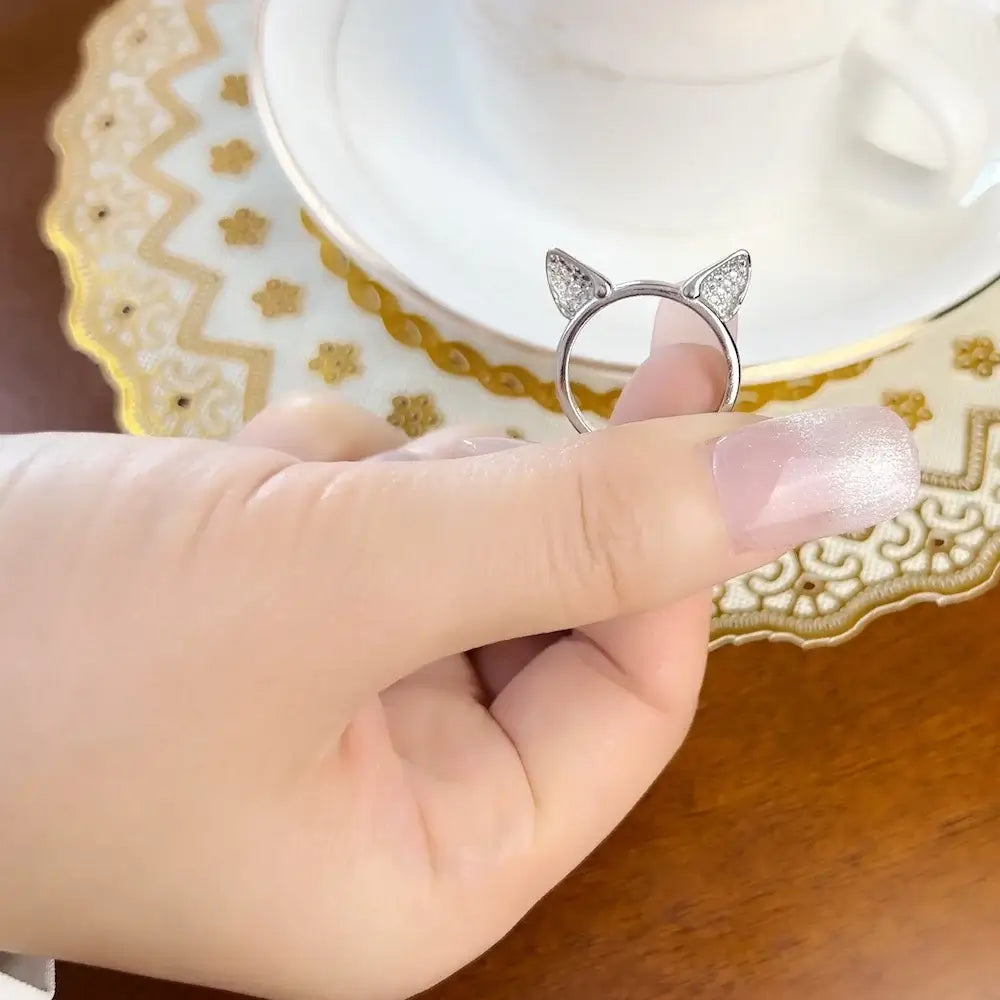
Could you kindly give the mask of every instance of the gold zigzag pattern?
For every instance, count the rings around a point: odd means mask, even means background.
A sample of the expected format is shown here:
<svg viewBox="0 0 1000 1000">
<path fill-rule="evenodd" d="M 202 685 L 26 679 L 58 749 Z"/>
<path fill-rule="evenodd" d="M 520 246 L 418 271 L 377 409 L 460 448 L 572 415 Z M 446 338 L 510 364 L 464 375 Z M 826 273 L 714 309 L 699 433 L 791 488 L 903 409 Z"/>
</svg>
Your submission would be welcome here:
<svg viewBox="0 0 1000 1000">
<path fill-rule="evenodd" d="M 301 218 L 303 227 L 319 244 L 321 262 L 329 272 L 345 282 L 351 299 L 358 307 L 379 319 L 387 333 L 404 346 L 421 350 L 437 368 L 449 374 L 472 378 L 492 394 L 518 398 L 528 398 L 551 412 L 560 413 L 554 382 L 540 379 L 534 372 L 520 365 L 490 363 L 478 349 L 459 341 L 446 340 L 434 325 L 419 315 L 405 311 L 394 294 L 372 278 L 335 245 L 308 214 L 303 211 Z M 801 378 L 745 386 L 736 408 L 743 412 L 754 412 L 773 402 L 793 402 L 808 399 L 828 383 L 853 379 L 868 371 L 874 361 L 867 360 Z M 621 391 L 617 388 L 599 391 L 579 382 L 573 382 L 574 393 L 582 408 L 604 419 L 610 417 Z"/>
<path fill-rule="evenodd" d="M 139 255 L 151 267 L 179 278 L 192 289 L 176 343 L 189 354 L 242 363 L 248 371 L 243 412 L 249 418 L 265 401 L 273 360 L 270 349 L 204 338 L 204 321 L 221 285 L 221 275 L 166 251 L 167 238 L 194 209 L 198 197 L 159 170 L 156 163 L 164 153 L 198 129 L 201 120 L 172 91 L 173 80 L 220 55 L 220 47 L 206 15 L 207 0 L 187 0 L 184 7 L 198 43 L 195 51 L 158 71 L 147 83 L 149 94 L 171 116 L 172 125 L 137 156 L 131 166 L 136 176 L 163 195 L 169 207 L 140 242 Z M 87 304 L 91 297 L 92 264 L 64 221 L 73 211 L 67 161 L 72 142 L 78 142 L 80 113 L 101 99 L 100 80 L 92 73 L 112 32 L 146 9 L 144 0 L 123 0 L 93 24 L 84 45 L 84 66 L 74 92 L 53 119 L 49 135 L 61 165 L 59 182 L 44 214 L 45 235 L 62 264 L 68 290 L 63 320 L 70 342 L 99 363 L 118 392 L 119 420 L 123 429 L 136 434 L 156 432 L 146 377 L 133 357 L 100 340 L 100 329 L 87 322 Z M 807 619 L 770 610 L 716 616 L 712 630 L 713 646 L 767 637 L 792 641 L 805 646 L 844 641 L 857 633 L 872 619 L 921 601 L 934 600 L 942 604 L 973 597 L 993 585 L 1000 576 L 1000 532 L 994 531 L 969 565 L 948 573 L 904 573 L 874 586 L 868 586 L 836 612 Z M 551 385 L 520 366 L 492 365 L 469 345 L 444 340 L 431 323 L 403 311 L 395 298 L 350 261 L 304 216 L 305 227 L 320 242 L 322 259 L 328 270 L 346 282 L 354 303 L 380 319 L 388 334 L 404 345 L 424 351 L 441 370 L 476 379 L 486 390 L 500 395 L 529 397 L 548 409 L 557 408 Z M 990 435 L 1000 423 L 1000 409 L 974 409 L 968 415 L 961 472 L 924 471 L 924 484 L 929 487 L 971 494 L 982 489 L 988 468 Z M 855 378 L 868 369 L 869 361 L 807 378 L 748 387 L 740 408 L 754 411 L 769 402 L 803 400 L 828 382 Z M 581 401 L 597 414 L 608 415 L 619 390 L 599 392 L 580 386 Z"/>
<path fill-rule="evenodd" d="M 197 196 L 156 168 L 156 163 L 163 154 L 200 126 L 200 118 L 179 99 L 171 88 L 172 79 L 218 56 L 221 49 L 208 21 L 203 4 L 187 3 L 186 9 L 199 42 L 199 51 L 153 75 L 148 82 L 149 93 L 173 116 L 174 125 L 137 156 L 132 165 L 134 173 L 166 196 L 173 209 L 156 222 L 140 245 L 139 254 L 145 262 L 174 274 L 189 282 L 195 293 L 179 330 L 177 341 L 182 349 L 204 355 L 243 361 L 247 368 L 247 383 L 244 401 L 244 418 L 249 419 L 264 405 L 272 371 L 273 353 L 270 349 L 206 339 L 202 333 L 206 317 L 221 283 L 219 275 L 194 263 L 172 255 L 165 250 L 165 241 L 177 226 L 197 205 Z"/>
<path fill-rule="evenodd" d="M 179 99 L 170 87 L 174 79 L 216 57 L 221 49 L 205 13 L 204 3 L 191 0 L 184 7 L 198 42 L 197 50 L 156 72 L 146 84 L 150 94 L 170 116 L 173 124 L 137 155 L 130 166 L 137 177 L 164 196 L 169 207 L 142 239 L 138 252 L 144 262 L 184 280 L 193 291 L 177 335 L 178 346 L 191 353 L 239 362 L 246 366 L 247 376 L 243 415 L 249 419 L 264 403 L 274 361 L 270 349 L 204 338 L 204 321 L 222 283 L 219 275 L 191 261 L 172 255 L 164 248 L 167 238 L 195 208 L 198 197 L 158 169 L 157 159 L 199 128 L 200 118 Z M 134 434 L 156 433 L 143 396 L 144 381 L 134 364 L 104 343 L 86 322 L 85 311 L 90 295 L 90 274 L 85 256 L 62 219 L 70 208 L 65 174 L 79 108 L 89 105 L 91 98 L 85 86 L 80 86 L 54 117 L 50 130 L 51 144 L 61 164 L 56 189 L 45 210 L 42 224 L 47 241 L 61 262 L 68 290 L 63 325 L 72 344 L 99 363 L 118 395 L 118 422 L 123 429 Z M 80 84 L 84 82 L 87 69 L 97 63 L 106 44 L 105 33 L 114 25 L 124 23 L 131 10 L 139 10 L 141 0 L 124 0 L 123 6 L 113 8 L 94 23 L 85 40 Z"/>
</svg>

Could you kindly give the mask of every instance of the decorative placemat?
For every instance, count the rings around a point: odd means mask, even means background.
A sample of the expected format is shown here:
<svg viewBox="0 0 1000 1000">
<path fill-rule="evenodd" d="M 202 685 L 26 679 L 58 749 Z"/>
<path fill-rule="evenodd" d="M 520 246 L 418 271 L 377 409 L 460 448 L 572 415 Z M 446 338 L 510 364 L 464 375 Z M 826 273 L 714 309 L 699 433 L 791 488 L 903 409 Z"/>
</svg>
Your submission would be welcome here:
<svg viewBox="0 0 1000 1000">
<path fill-rule="evenodd" d="M 360 270 L 306 218 L 268 148 L 250 104 L 247 75 L 251 55 L 254 5 L 243 0 L 121 0 L 99 18 L 87 35 L 81 79 L 52 122 L 52 140 L 62 162 L 57 187 L 45 216 L 45 235 L 63 263 L 69 292 L 65 324 L 70 340 L 102 365 L 118 390 L 121 426 L 132 433 L 227 437 L 271 398 L 295 390 L 331 386 L 413 435 L 451 421 L 490 424 L 530 439 L 544 440 L 569 433 L 550 380 L 551 359 L 504 342 L 477 342 L 473 332 L 413 314 L 403 302 Z M 916 432 L 925 473 L 917 508 L 870 532 L 813 543 L 716 590 L 713 644 L 767 637 L 807 644 L 842 641 L 874 616 L 923 600 L 946 601 L 974 596 L 996 580 L 1000 562 L 1000 282 L 918 331 L 905 347 L 868 362 L 795 380 L 746 387 L 739 408 L 777 414 L 809 406 L 880 402 L 898 411 Z M 598 416 L 610 413 L 619 388 L 611 377 L 582 369 L 581 402 Z"/>
</svg>

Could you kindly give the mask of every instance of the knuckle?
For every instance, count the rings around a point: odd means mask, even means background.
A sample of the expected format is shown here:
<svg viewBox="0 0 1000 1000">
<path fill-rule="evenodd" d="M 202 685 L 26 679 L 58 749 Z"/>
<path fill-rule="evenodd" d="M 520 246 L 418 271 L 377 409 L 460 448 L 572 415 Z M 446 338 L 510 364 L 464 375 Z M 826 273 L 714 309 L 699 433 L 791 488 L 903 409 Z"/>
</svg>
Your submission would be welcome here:
<svg viewBox="0 0 1000 1000">
<path fill-rule="evenodd" d="M 638 567 L 643 549 L 643 530 L 630 497 L 621 457 L 611 449 L 603 447 L 587 447 L 568 466 L 567 491 L 569 495 L 564 510 L 569 512 L 563 534 L 563 551 L 558 554 L 568 571 L 565 578 L 586 596 L 588 604 L 595 603 L 611 617 L 630 609 L 637 600 Z"/>
</svg>

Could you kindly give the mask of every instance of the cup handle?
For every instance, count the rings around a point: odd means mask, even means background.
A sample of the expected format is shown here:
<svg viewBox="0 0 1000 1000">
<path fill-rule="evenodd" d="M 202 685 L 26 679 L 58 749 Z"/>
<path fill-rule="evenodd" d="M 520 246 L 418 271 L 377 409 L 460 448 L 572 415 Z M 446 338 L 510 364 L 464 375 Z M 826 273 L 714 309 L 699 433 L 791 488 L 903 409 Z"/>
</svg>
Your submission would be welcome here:
<svg viewBox="0 0 1000 1000">
<path fill-rule="evenodd" d="M 957 203 L 966 195 L 988 162 L 991 136 L 991 110 L 972 84 L 963 79 L 941 56 L 915 36 L 906 26 L 888 17 L 878 17 L 860 33 L 843 63 L 844 103 L 845 113 L 851 116 L 864 106 L 874 88 L 888 79 L 898 85 L 926 116 L 938 134 L 946 156 L 943 170 L 927 170 L 899 156 L 879 150 L 859 135 L 856 121 L 844 123 L 856 134 L 855 154 L 874 187 L 893 200 L 902 200 L 921 207 Z"/>
</svg>

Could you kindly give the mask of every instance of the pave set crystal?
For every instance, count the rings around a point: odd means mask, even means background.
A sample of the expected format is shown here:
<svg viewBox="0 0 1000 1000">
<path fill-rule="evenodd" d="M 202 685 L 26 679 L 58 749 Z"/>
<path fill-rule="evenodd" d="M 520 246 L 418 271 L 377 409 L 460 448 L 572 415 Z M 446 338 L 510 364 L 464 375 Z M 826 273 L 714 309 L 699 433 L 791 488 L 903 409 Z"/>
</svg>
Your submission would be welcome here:
<svg viewBox="0 0 1000 1000">
<path fill-rule="evenodd" d="M 564 251 L 552 248 L 546 255 L 546 275 L 552 299 L 561 313 L 569 322 L 559 340 L 556 356 L 555 391 L 560 406 L 574 428 L 581 434 L 594 430 L 575 397 L 569 374 L 570 356 L 577 338 L 587 324 L 603 307 L 624 299 L 639 297 L 660 298 L 681 304 L 697 313 L 707 324 L 717 339 L 725 357 L 728 371 L 726 387 L 719 409 L 730 410 L 736 404 L 741 382 L 741 371 L 739 355 L 729 323 L 739 311 L 749 287 L 752 269 L 750 253 L 740 249 L 723 260 L 701 271 L 680 285 L 662 281 L 640 280 L 614 286 L 603 276 Z"/>
<path fill-rule="evenodd" d="M 683 294 L 692 299 L 698 299 L 715 313 L 723 323 L 728 323 L 739 312 L 749 287 L 752 268 L 750 254 L 744 250 L 739 250 L 720 262 L 694 276 L 683 284 Z M 565 318 L 572 319 L 586 306 L 595 300 L 606 298 L 611 292 L 611 286 L 607 279 L 562 250 L 550 250 L 546 257 L 546 271 L 550 292 L 557 307 Z"/>
<path fill-rule="evenodd" d="M 723 322 L 728 322 L 738 313 L 748 289 L 751 273 L 751 262 L 749 252 L 739 251 L 693 280 L 695 281 L 694 294 L 715 312 Z"/>
<path fill-rule="evenodd" d="M 567 254 L 557 250 L 551 250 L 546 256 L 546 270 L 549 288 L 554 302 L 564 317 L 571 320 L 588 302 L 607 296 L 610 286 L 606 279 Z"/>
</svg>

